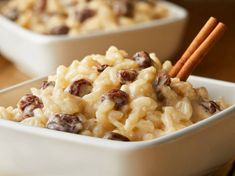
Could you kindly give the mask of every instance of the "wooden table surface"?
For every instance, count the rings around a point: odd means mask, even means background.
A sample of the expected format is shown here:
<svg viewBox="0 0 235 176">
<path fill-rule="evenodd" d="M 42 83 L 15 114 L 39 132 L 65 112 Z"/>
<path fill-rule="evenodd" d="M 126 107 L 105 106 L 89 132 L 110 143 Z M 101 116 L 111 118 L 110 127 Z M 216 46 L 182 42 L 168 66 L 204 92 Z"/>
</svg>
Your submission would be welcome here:
<svg viewBox="0 0 235 176">
<path fill-rule="evenodd" d="M 189 16 L 190 16 L 188 26 L 185 32 L 185 36 L 182 42 L 182 46 L 179 52 L 174 58 L 178 58 L 185 49 L 207 19 L 212 15 L 218 18 L 222 21 L 228 26 L 228 30 L 225 35 L 221 40 L 211 51 L 207 56 L 205 60 L 201 63 L 193 73 L 193 74 L 212 78 L 235 82 L 235 24 L 234 20 L 235 14 L 235 1 L 231 0 L 206 0 L 208 1 L 200 0 L 169 0 L 179 4 L 183 6 L 190 11 Z M 23 81 L 30 79 L 30 75 L 25 74 L 17 69 L 11 62 L 7 61 L 4 57 L 0 55 L 0 89 L 4 88 Z M 226 166 L 222 168 L 213 175 L 220 176 L 226 176 L 231 168 L 233 161 L 230 161 Z M 230 172 L 230 176 L 235 176 L 234 174 Z"/>
<path fill-rule="evenodd" d="M 28 79 L 30 79 L 30 76 L 23 73 L 16 68 L 12 63 L 8 61 L 0 55 L 0 89 L 13 85 L 19 83 Z"/>
</svg>

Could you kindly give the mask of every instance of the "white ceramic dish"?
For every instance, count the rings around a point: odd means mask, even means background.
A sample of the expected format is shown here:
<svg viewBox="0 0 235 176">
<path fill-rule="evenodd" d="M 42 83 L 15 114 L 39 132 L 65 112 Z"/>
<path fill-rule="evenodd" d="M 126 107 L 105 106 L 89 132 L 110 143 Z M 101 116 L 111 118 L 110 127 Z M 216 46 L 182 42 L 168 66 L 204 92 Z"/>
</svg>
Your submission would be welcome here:
<svg viewBox="0 0 235 176">
<path fill-rule="evenodd" d="M 8 176 L 92 176 L 96 175 L 103 176 L 191 176 L 197 176 L 207 173 L 226 162 L 230 159 L 235 156 L 235 105 L 205 120 L 174 133 L 151 141 L 143 142 L 124 142 L 112 141 L 91 137 L 77 135 L 39 128 L 25 126 L 21 124 L 0 119 L 0 175 Z M 235 84 L 221 81 L 191 76 L 190 81 L 196 86 L 206 86 L 209 90 L 211 98 L 222 96 L 229 102 L 233 104 L 235 103 Z M 4 90 L 0 92 L 0 104 L 5 106 L 15 104 L 19 97 L 28 92 L 30 86 L 38 86 L 42 79 L 32 81 Z"/>
<path fill-rule="evenodd" d="M 91 34 L 86 34 L 75 37 L 61 36 L 44 36 L 24 29 L 0 15 L 0 52 L 16 64 L 22 71 L 35 75 L 42 75 L 49 74 L 57 68 L 57 66 L 61 64 L 66 65 L 70 64 L 73 59 L 81 59 L 88 54 L 97 53 L 104 53 L 109 46 L 113 45 L 126 50 L 131 54 L 135 53 L 140 49 L 152 52 L 156 52 L 160 58 L 164 58 L 169 59 L 177 50 L 183 35 L 185 25 L 186 25 L 187 14 L 186 10 L 174 4 L 167 2 L 160 2 L 168 8 L 170 13 L 169 17 L 143 24 L 139 24 L 113 31 L 99 32 L 95 32 Z"/>
</svg>

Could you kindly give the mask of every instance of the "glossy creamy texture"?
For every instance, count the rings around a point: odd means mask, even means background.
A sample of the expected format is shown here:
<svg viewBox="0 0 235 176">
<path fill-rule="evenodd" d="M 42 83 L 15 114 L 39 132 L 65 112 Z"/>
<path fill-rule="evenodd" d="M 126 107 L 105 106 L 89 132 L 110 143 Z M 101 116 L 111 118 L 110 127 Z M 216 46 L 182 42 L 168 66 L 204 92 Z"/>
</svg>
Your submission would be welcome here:
<svg viewBox="0 0 235 176">
<path fill-rule="evenodd" d="M 56 86 L 49 86 L 44 89 L 36 88 L 31 89 L 33 95 L 37 96 L 42 102 L 44 107 L 33 110 L 33 117 L 28 117 L 24 119 L 21 111 L 17 108 L 10 107 L 6 108 L 0 107 L 0 118 L 16 121 L 23 124 L 46 128 L 47 120 L 57 113 L 75 114 L 82 118 L 83 128 L 80 134 L 98 137 L 102 137 L 109 132 L 113 131 L 127 137 L 132 141 L 141 140 L 150 140 L 173 132 L 193 124 L 210 116 L 218 111 L 212 113 L 206 108 L 202 104 L 210 100 L 206 87 L 195 88 L 188 82 L 182 82 L 175 78 L 171 78 L 170 85 L 163 85 L 160 92 L 162 97 L 159 101 L 159 92 L 156 92 L 153 83 L 159 75 L 159 73 L 168 72 L 172 67 L 171 62 L 165 61 L 162 65 L 154 53 L 149 54 L 153 65 L 146 68 L 141 68 L 134 59 L 123 50 L 119 50 L 115 47 L 110 47 L 104 56 L 96 54 L 87 56 L 81 61 L 75 60 L 69 67 L 59 66 L 55 75 L 49 76 L 47 81 L 54 81 Z M 92 85 L 92 91 L 82 97 L 74 96 L 65 89 L 73 82 L 81 79 L 88 80 Z M 113 89 L 119 89 L 125 92 L 128 96 L 128 103 L 124 105 L 119 109 L 115 109 L 115 104 L 112 100 L 108 99 L 101 101 L 101 97 L 106 93 Z M 137 71 L 137 76 L 135 80 L 121 85 L 118 75 L 120 70 L 131 70 Z M 221 110 L 225 109 L 228 105 L 221 98 L 215 101 Z M 103 72 L 97 72 L 97 66 L 106 64 L 109 65 Z"/>
<path fill-rule="evenodd" d="M 155 3 L 149 3 L 142 1 L 138 1 L 134 2 L 133 16 L 123 15 L 117 15 L 114 11 L 112 5 L 112 0 L 93 0 L 89 1 L 83 0 L 48 0 L 44 6 L 39 9 L 41 10 L 36 9 L 41 5 L 36 4 L 41 0 L 11 0 L 7 5 L 3 6 L 2 10 L 2 14 L 6 16 L 10 16 L 16 23 L 23 27 L 39 33 L 46 34 L 50 34 L 52 29 L 58 27 L 66 25 L 70 29 L 67 35 L 76 35 L 82 33 L 111 30 L 118 29 L 119 27 L 132 25 L 138 23 L 142 23 L 151 21 L 157 19 L 163 18 L 168 16 L 168 10 L 163 6 L 157 2 Z M 85 9 L 90 9 L 95 11 L 95 14 L 89 16 L 88 18 L 87 12 L 83 17 L 84 21 L 79 20 L 76 14 L 79 10 L 80 12 Z M 17 9 L 15 14 L 10 13 L 16 9 Z M 13 16 L 17 14 L 17 17 Z"/>
</svg>

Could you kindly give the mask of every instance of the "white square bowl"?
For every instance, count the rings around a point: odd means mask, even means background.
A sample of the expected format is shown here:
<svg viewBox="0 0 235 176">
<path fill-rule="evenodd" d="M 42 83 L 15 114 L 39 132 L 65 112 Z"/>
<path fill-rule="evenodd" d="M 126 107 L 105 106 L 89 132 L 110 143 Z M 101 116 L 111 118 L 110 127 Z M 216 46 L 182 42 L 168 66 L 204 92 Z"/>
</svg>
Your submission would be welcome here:
<svg viewBox="0 0 235 176">
<path fill-rule="evenodd" d="M 139 24 L 128 27 L 124 27 L 117 30 L 96 32 L 82 35 L 76 37 L 62 36 L 47 36 L 38 34 L 25 29 L 21 27 L 0 15 L 0 52 L 17 65 L 21 70 L 34 76 L 49 74 L 57 68 L 57 66 L 61 64 L 66 65 L 70 64 L 73 59 L 81 59 L 92 51 L 94 53 L 104 53 L 109 46 L 114 45 L 120 48 L 125 49 L 131 54 L 135 53 L 139 49 L 157 53 L 160 58 L 165 58 L 169 59 L 177 50 L 180 44 L 182 38 L 188 15 L 186 10 L 174 4 L 163 1 L 158 2 L 162 4 L 169 10 L 169 17 L 164 18 L 147 23 Z"/>
<path fill-rule="evenodd" d="M 209 172 L 219 166 L 225 163 L 235 155 L 235 105 L 231 107 L 205 120 L 199 122 L 176 132 L 159 138 L 154 140 L 141 142 L 125 142 L 113 141 L 79 135 L 72 134 L 40 128 L 25 126 L 21 124 L 0 119 L 0 175 L 9 176 L 89 176 L 97 175 L 102 176 L 198 176 Z M 235 84 L 221 81 L 192 76 L 188 79 L 196 86 L 203 86 L 207 87 L 212 98 L 223 96 L 230 104 L 235 104 L 235 88 Z M 8 106 L 16 103 L 21 96 L 29 91 L 29 87 L 38 86 L 43 79 L 38 79 L 4 90 L 0 92 L 0 105 Z"/>
</svg>

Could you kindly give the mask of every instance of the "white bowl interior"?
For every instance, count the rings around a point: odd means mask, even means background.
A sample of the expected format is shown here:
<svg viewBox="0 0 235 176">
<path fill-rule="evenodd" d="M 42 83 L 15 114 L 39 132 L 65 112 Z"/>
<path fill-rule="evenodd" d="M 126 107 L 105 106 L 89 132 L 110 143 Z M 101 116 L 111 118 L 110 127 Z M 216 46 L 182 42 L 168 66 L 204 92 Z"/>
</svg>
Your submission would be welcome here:
<svg viewBox="0 0 235 176">
<path fill-rule="evenodd" d="M 200 77 L 191 76 L 189 79 L 189 80 L 193 85 L 195 87 L 199 87 L 203 86 L 207 88 L 208 89 L 209 95 L 212 99 L 216 99 L 220 97 L 223 97 L 226 101 L 227 102 L 231 104 L 235 104 L 235 84 L 233 83 L 211 79 Z"/>
</svg>

